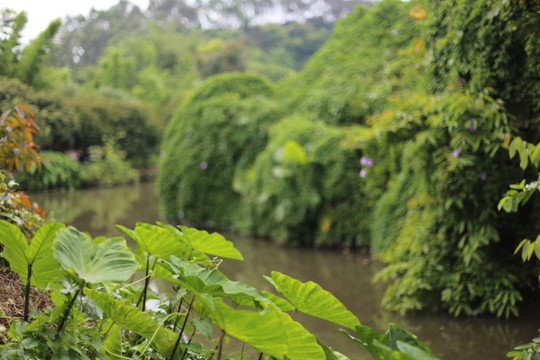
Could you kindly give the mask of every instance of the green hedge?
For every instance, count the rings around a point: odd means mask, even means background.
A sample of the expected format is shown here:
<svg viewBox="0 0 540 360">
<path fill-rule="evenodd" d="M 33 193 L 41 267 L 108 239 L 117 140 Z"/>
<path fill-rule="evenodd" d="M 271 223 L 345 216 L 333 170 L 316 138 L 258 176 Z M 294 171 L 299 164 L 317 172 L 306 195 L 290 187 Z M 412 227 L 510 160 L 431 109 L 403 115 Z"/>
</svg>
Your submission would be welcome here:
<svg viewBox="0 0 540 360">
<path fill-rule="evenodd" d="M 125 134 L 118 142 L 119 147 L 125 152 L 127 160 L 134 166 L 139 167 L 148 164 L 157 153 L 159 134 L 154 122 L 151 110 L 141 102 L 107 96 L 96 93 L 83 93 L 68 97 L 36 91 L 16 79 L 1 79 L 0 84 L 0 106 L 2 110 L 11 108 L 19 103 L 28 106 L 35 114 L 35 119 L 41 130 L 36 138 L 36 142 L 42 150 L 52 150 L 62 152 L 75 151 L 84 157 L 87 153 L 90 146 L 102 146 L 106 137 L 116 136 L 120 133 Z"/>
<path fill-rule="evenodd" d="M 352 129 L 334 127 L 319 123 L 312 122 L 301 117 L 296 116 L 287 118 L 272 127 L 269 144 L 257 158 L 252 168 L 245 174 L 244 209 L 247 229 L 259 235 L 270 236 L 280 241 L 299 245 L 344 244 L 368 244 L 369 207 L 372 200 L 362 192 L 363 182 L 359 174 L 361 167 L 359 150 L 345 148 L 340 144 Z"/>
<path fill-rule="evenodd" d="M 307 63 L 303 71 L 295 78 L 287 82 L 287 98 L 288 108 L 292 111 L 300 110 L 311 115 L 313 119 L 335 125 L 364 123 L 369 115 L 382 110 L 388 105 L 393 94 L 405 88 L 414 88 L 423 84 L 419 79 L 405 84 L 402 80 L 407 65 L 414 69 L 410 57 L 406 57 L 400 52 L 409 46 L 414 38 L 420 35 L 421 24 L 411 18 L 408 14 L 411 4 L 397 0 L 378 1 L 373 8 L 359 6 L 347 17 L 337 22 L 333 33 L 329 40 Z M 396 69 L 395 62 L 402 62 Z"/>
<path fill-rule="evenodd" d="M 233 188 L 233 181 L 235 173 L 248 167 L 267 143 L 267 126 L 281 117 L 281 113 L 277 110 L 274 102 L 270 97 L 273 93 L 271 83 L 259 76 L 248 74 L 226 74 L 212 77 L 199 86 L 181 106 L 169 125 L 164 135 L 158 182 L 159 192 L 164 204 L 166 216 L 170 219 L 178 220 L 183 218 L 190 223 L 204 223 L 212 225 L 232 225 L 238 211 L 240 196 Z"/>
<path fill-rule="evenodd" d="M 22 189 L 31 190 L 60 189 L 73 189 L 78 188 L 82 184 L 81 173 L 81 164 L 76 160 L 72 158 L 67 154 L 53 151 L 45 151 L 41 153 L 47 160 L 42 162 L 41 170 L 33 164 L 29 172 L 21 172 L 16 175 L 16 180 Z"/>
</svg>

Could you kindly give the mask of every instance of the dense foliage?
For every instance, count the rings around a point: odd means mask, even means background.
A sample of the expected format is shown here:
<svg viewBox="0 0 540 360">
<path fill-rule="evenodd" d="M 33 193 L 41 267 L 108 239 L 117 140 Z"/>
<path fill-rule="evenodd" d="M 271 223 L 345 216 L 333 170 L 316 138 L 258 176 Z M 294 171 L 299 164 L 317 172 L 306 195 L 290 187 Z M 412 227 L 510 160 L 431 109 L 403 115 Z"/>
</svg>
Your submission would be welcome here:
<svg viewBox="0 0 540 360">
<path fill-rule="evenodd" d="M 346 149 L 335 146 L 346 138 L 348 132 L 359 129 L 337 128 L 309 121 L 299 117 L 286 118 L 271 128 L 268 145 L 257 157 L 252 166 L 246 169 L 242 179 L 237 179 L 236 187 L 242 190 L 245 212 L 242 218 L 247 220 L 246 227 L 255 234 L 271 237 L 280 241 L 300 245 L 316 245 L 338 243 L 343 245 L 368 244 L 368 219 L 365 215 L 370 204 L 370 198 L 362 192 L 363 183 L 358 175 L 362 165 L 358 162 L 359 153 L 354 149 Z"/>
<path fill-rule="evenodd" d="M 373 254 L 386 263 L 375 279 L 390 282 L 383 305 L 401 312 L 430 308 L 443 309 L 455 315 L 490 313 L 505 317 L 518 314 L 518 305 L 528 293 L 538 293 L 539 262 L 519 263 L 540 253 L 539 227 L 540 97 L 540 17 L 538 1 L 446 0 L 440 2 L 384 0 L 371 7 L 359 7 L 338 23 L 327 43 L 302 68 L 305 61 L 327 37 L 330 27 L 325 17 L 275 26 L 250 23 L 269 9 L 290 10 L 283 1 L 196 1 L 202 13 L 212 7 L 227 13 L 220 25 L 210 16 L 202 30 L 192 26 L 204 25 L 193 4 L 180 1 L 152 1 L 147 13 L 124 1 L 108 11 L 92 11 L 88 17 L 68 18 L 69 26 L 61 30 L 57 49 L 51 41 L 59 26 L 56 22 L 27 47 L 19 46 L 20 34 L 26 16 L 3 11 L 0 44 L 0 104 L 4 110 L 24 102 L 37 113 L 42 132 L 28 151 L 40 148 L 61 151 L 74 150 L 81 160 L 92 160 L 82 172 L 86 182 L 110 184 L 132 180 L 130 165 L 141 166 L 152 160 L 161 129 L 165 129 L 160 162 L 159 189 L 168 219 L 178 222 L 232 227 L 298 245 L 370 244 Z M 60 174 L 72 165 L 67 157 L 51 155 L 51 163 L 63 164 L 45 171 L 41 180 L 62 183 Z M 23 167 L 3 155 L 11 170 Z M 2 192 L 12 191 L 3 174 Z M 29 161 L 28 170 L 38 169 L 40 161 Z M 259 74 L 281 81 L 274 85 Z M 279 40 L 287 40 L 277 49 L 272 46 Z M 227 73 L 249 70 L 258 74 Z M 310 4 L 294 1 L 299 9 Z M 26 201 L 15 200 L 8 209 Z M 212 320 L 224 328 L 222 318 Z M 17 147 L 9 145 L 10 157 Z M 374 350 L 364 337 L 363 345 Z"/>
<path fill-rule="evenodd" d="M 161 168 L 158 181 L 159 192 L 163 198 L 168 200 L 164 202 L 166 215 L 173 219 L 185 218 L 192 223 L 211 223 L 215 225 L 231 225 L 238 215 L 240 197 L 234 190 L 232 185 L 235 173 L 244 169 L 266 145 L 267 139 L 266 127 L 280 117 L 281 113 L 275 109 L 273 100 L 274 90 L 270 82 L 259 76 L 250 74 L 226 74 L 210 78 L 196 89 L 183 103 L 171 121 L 164 137 L 162 149 Z"/>
<path fill-rule="evenodd" d="M 244 283 L 231 280 L 218 269 L 224 258 L 243 260 L 242 254 L 223 236 L 182 226 L 137 224 L 134 229 L 120 228 L 136 242 L 136 251 L 132 252 L 121 237 L 95 239 L 70 227 L 55 223 L 44 225 L 30 241 L 15 225 L 0 220 L 0 242 L 5 246 L 3 256 L 29 289 L 31 284 L 49 292 L 54 304 L 51 308 L 30 313 L 26 306 L 24 322 L 13 320 L 8 332 L 0 331 L 0 356 L 4 359 L 37 359 L 56 358 L 89 359 L 145 358 L 160 359 L 234 359 L 247 357 L 246 344 L 260 359 L 321 360 L 347 360 L 345 356 L 327 347 L 292 317 L 299 312 L 332 322 L 342 328 L 341 332 L 377 359 L 432 360 L 436 358 L 429 348 L 410 333 L 393 323 L 383 335 L 366 326 L 334 296 L 313 282 L 303 282 L 275 271 L 266 279 L 276 288 L 275 292 L 261 291 Z M 160 278 L 172 284 L 172 294 L 160 300 L 154 308 L 148 308 L 147 300 L 157 297 L 148 287 L 150 278 Z M 243 343 L 242 349 L 234 349 L 226 344 L 232 335 Z M 137 270 L 145 271 L 144 279 L 127 284 Z"/>
<path fill-rule="evenodd" d="M 538 4 L 533 2 L 495 4 L 489 1 L 470 2 L 448 1 L 439 7 L 388 0 L 377 3 L 373 9 L 360 7 L 337 25 L 333 36 L 297 76 L 284 80 L 279 86 L 279 104 L 288 115 L 270 130 L 268 146 L 228 185 L 242 191 L 243 217 L 238 227 L 295 244 L 321 244 L 365 242 L 369 237 L 373 252 L 388 265 L 377 275 L 377 279 L 391 281 L 384 300 L 386 307 L 401 311 L 430 308 L 443 308 L 456 315 L 488 312 L 502 316 L 517 315 L 517 304 L 523 300 L 523 291 L 538 291 L 537 264 L 520 265 L 513 253 L 521 240 L 529 259 L 534 250 L 538 231 L 540 204 L 537 197 L 538 121 L 538 47 Z M 516 184 L 501 207 L 516 210 L 519 203 L 527 203 L 519 215 L 499 212 L 496 205 L 511 183 Z M 169 215 L 182 209 L 170 208 Z M 349 123 L 360 127 L 347 128 Z"/>
</svg>

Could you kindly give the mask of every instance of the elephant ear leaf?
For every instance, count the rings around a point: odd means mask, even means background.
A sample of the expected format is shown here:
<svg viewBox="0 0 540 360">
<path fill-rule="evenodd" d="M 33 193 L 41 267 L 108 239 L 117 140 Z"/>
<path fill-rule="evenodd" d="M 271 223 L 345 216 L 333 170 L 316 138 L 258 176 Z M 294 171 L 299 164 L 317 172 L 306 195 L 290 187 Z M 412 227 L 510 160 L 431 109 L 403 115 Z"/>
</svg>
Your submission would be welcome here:
<svg viewBox="0 0 540 360">
<path fill-rule="evenodd" d="M 48 282 L 59 279 L 61 274 L 60 269 L 60 265 L 53 256 L 53 243 L 58 231 L 65 227 L 63 224 L 53 223 L 41 227 L 35 235 L 30 244 L 28 251 L 28 259 L 32 265 L 32 283 L 39 288 L 45 288 Z"/>
<path fill-rule="evenodd" d="M 218 298 L 213 298 L 214 309 L 209 316 L 227 333 L 255 347 L 261 352 L 271 355 L 280 359 L 301 360 L 307 359 L 314 360 L 326 360 L 325 354 L 315 337 L 304 328 L 301 324 L 294 321 L 288 314 L 284 313 L 273 307 L 269 307 L 260 312 L 236 309 L 231 308 Z"/>
<path fill-rule="evenodd" d="M 10 264 L 11 269 L 17 273 L 26 286 L 27 281 L 29 264 L 32 266 L 32 274 L 31 283 L 39 288 L 45 288 L 49 282 L 60 278 L 60 266 L 53 256 L 52 244 L 57 233 L 65 225 L 56 223 L 47 224 L 40 228 L 29 244 L 27 239 L 18 227 L 5 221 L 0 221 L 0 242 L 5 245 L 4 252 L 4 256 Z"/>
<path fill-rule="evenodd" d="M 121 327 L 134 332 L 140 336 L 151 340 L 151 344 L 158 352 L 164 356 L 170 356 L 173 350 L 175 342 L 178 336 L 176 333 L 161 326 L 154 321 L 150 316 L 131 304 L 126 300 L 118 300 L 105 293 L 87 288 L 83 292 L 93 300 L 114 323 Z M 174 357 L 180 360 L 181 352 Z M 107 346 L 113 345 L 107 342 Z"/>
<path fill-rule="evenodd" d="M 271 279 L 267 278 L 276 288 L 280 293 L 284 295 L 297 310 L 316 317 L 333 322 L 351 329 L 353 329 L 361 324 L 358 318 L 353 314 L 333 295 L 312 281 L 305 283 L 278 272 L 272 272 Z"/>
<path fill-rule="evenodd" d="M 243 256 L 234 246 L 232 242 L 227 240 L 221 235 L 217 233 L 208 234 L 208 232 L 184 226 L 177 226 L 182 232 L 183 236 L 182 237 L 193 249 L 208 254 L 231 259 L 239 260 L 243 260 Z"/>
<path fill-rule="evenodd" d="M 124 238 L 111 238 L 96 245 L 92 239 L 87 235 L 78 231 L 71 227 L 59 231 L 57 235 L 53 246 L 54 252 L 54 256 L 62 265 L 66 269 L 72 269 L 79 277 L 88 283 L 113 282 L 125 281 L 134 273 L 138 266 L 138 264 L 133 254 L 127 246 Z"/>
<path fill-rule="evenodd" d="M 0 223 L 0 243 L 4 244 L 3 256 L 9 263 L 12 270 L 17 273 L 25 284 L 27 280 L 28 265 L 29 263 L 27 258 L 28 246 L 28 242 L 21 230 L 17 226 L 2 220 Z"/>
</svg>

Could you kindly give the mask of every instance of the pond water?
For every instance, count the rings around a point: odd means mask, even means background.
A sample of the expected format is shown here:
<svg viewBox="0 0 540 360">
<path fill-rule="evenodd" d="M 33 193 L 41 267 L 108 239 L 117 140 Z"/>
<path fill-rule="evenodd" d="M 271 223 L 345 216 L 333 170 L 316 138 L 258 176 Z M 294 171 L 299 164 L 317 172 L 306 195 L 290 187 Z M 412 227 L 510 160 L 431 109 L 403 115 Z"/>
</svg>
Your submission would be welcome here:
<svg viewBox="0 0 540 360">
<path fill-rule="evenodd" d="M 297 249 L 280 246 L 271 242 L 232 234 L 224 234 L 244 255 L 245 261 L 225 260 L 220 268 L 233 280 L 241 281 L 261 289 L 271 290 L 271 286 L 263 279 L 263 275 L 269 275 L 273 269 L 304 281 L 314 281 L 336 296 L 365 324 L 373 327 L 379 331 L 385 331 L 389 322 L 397 323 L 417 335 L 442 359 L 448 360 L 452 359 L 505 359 L 505 353 L 515 346 L 529 341 L 538 334 L 540 323 L 540 301 L 528 302 L 528 306 L 522 309 L 520 318 L 506 320 L 487 317 L 456 319 L 444 314 L 421 314 L 403 316 L 381 309 L 379 305 L 384 291 L 384 285 L 371 283 L 372 276 L 381 267 L 365 253 L 307 249 Z M 123 234 L 114 226 L 120 224 L 132 229 L 136 222 L 154 223 L 161 220 L 157 195 L 153 182 L 107 189 L 88 189 L 61 193 L 55 192 L 31 194 L 31 199 L 50 211 L 56 221 L 75 226 L 82 231 L 87 231 L 93 235 L 119 236 Z M 365 353 L 338 331 L 338 326 L 297 313 L 294 317 L 302 323 L 325 343 L 353 359 L 370 359 Z M 156 284 L 163 292 L 165 284 Z"/>
</svg>

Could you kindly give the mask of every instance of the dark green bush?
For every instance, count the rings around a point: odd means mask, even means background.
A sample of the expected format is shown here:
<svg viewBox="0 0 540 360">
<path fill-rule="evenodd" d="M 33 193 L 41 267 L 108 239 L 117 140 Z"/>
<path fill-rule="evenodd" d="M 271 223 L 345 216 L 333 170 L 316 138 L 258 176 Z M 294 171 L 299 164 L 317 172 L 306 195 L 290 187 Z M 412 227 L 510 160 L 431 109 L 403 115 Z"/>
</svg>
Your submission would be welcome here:
<svg viewBox="0 0 540 360">
<path fill-rule="evenodd" d="M 140 102 L 123 98 L 101 95 L 97 93 L 87 93 L 79 94 L 73 97 L 67 97 L 35 91 L 18 80 L 14 79 L 5 79 L 0 82 L 0 105 L 2 109 L 7 109 L 17 104 L 24 104 L 34 111 L 36 120 L 41 129 L 36 141 L 40 146 L 42 150 L 51 150 L 65 152 L 69 150 L 76 151 L 85 159 L 90 146 L 100 146 L 104 144 L 104 138 L 114 136 L 121 132 L 125 134 L 118 142 L 119 147 L 125 152 L 127 160 L 134 166 L 139 167 L 146 165 L 157 152 L 159 137 L 158 131 L 154 123 L 151 110 Z"/>
<path fill-rule="evenodd" d="M 85 162 L 82 167 L 81 177 L 84 182 L 89 185 L 107 187 L 134 182 L 138 181 L 138 173 L 125 159 L 125 154 L 117 145 L 118 137 L 105 138 L 105 144 L 102 146 L 92 146 L 89 148 L 90 156 L 89 161 Z"/>
<path fill-rule="evenodd" d="M 373 8 L 360 6 L 351 14 L 338 22 L 330 40 L 310 59 L 301 73 L 288 84 L 289 108 L 293 111 L 300 109 L 312 115 L 314 119 L 331 124 L 346 124 L 363 123 L 370 114 L 384 109 L 393 93 L 400 89 L 394 78 L 403 76 L 395 67 L 395 61 L 402 61 L 403 55 L 400 51 L 407 48 L 415 37 L 419 36 L 420 24 L 408 15 L 411 4 L 397 0 L 377 2 Z M 407 87 L 415 87 L 422 84 L 417 78 L 414 83 L 407 83 Z M 414 66 L 410 62 L 400 64 L 397 69 L 404 69 L 406 65 Z"/>
<path fill-rule="evenodd" d="M 500 103 L 485 95 L 473 95 L 455 91 L 432 97 L 417 120 L 412 115 L 410 123 L 416 126 L 416 136 L 404 143 L 401 170 L 395 177 L 389 189 L 376 204 L 372 229 L 372 248 L 388 266 L 378 274 L 378 278 L 393 281 L 384 298 L 385 305 L 396 310 L 404 311 L 429 307 L 442 307 L 457 315 L 463 313 L 470 315 L 487 312 L 503 315 L 517 314 L 516 303 L 522 300 L 521 290 L 538 274 L 518 265 L 519 259 L 511 257 L 518 238 L 533 236 L 537 230 L 534 218 L 539 216 L 539 205 L 531 202 L 528 215 L 510 216 L 496 211 L 496 203 L 509 183 L 515 182 L 522 176 L 519 167 L 509 161 L 500 141 L 502 134 L 508 131 L 506 113 Z"/>
<path fill-rule="evenodd" d="M 270 236 L 280 241 L 301 245 L 368 243 L 368 231 L 370 198 L 362 193 L 363 182 L 358 173 L 361 169 L 360 152 L 354 149 L 346 149 L 340 144 L 346 137 L 348 132 L 362 130 L 358 129 L 338 128 L 319 123 L 312 122 L 296 116 L 285 119 L 272 128 L 269 143 L 245 176 L 245 190 L 243 194 L 247 229 L 257 234 Z"/>
<path fill-rule="evenodd" d="M 210 78 L 199 87 L 181 106 L 169 125 L 164 136 L 158 183 L 160 195 L 163 200 L 166 216 L 171 219 L 183 218 L 192 223 L 205 223 L 217 225 L 231 225 L 237 214 L 240 197 L 233 189 L 233 179 L 236 172 L 247 168 L 267 143 L 267 126 L 281 117 L 281 113 L 277 111 L 274 103 L 269 97 L 273 92 L 270 83 L 258 76 L 247 74 L 225 74 Z"/>
<path fill-rule="evenodd" d="M 48 161 L 42 161 L 42 165 L 40 171 L 34 164 L 29 171 L 17 174 L 16 178 L 22 188 L 28 190 L 63 189 L 73 189 L 78 188 L 81 184 L 81 164 L 72 158 L 68 154 L 52 151 L 45 151 L 41 153 Z"/>
<path fill-rule="evenodd" d="M 114 137 L 121 132 L 125 135 L 118 140 L 118 146 L 125 154 L 126 158 L 133 166 L 138 167 L 146 165 L 157 152 L 159 137 L 156 127 L 152 125 L 150 109 L 138 102 L 129 100 L 103 97 L 95 94 L 86 94 L 66 99 L 65 101 L 77 114 L 80 126 L 79 131 L 75 133 L 75 148 L 87 154 L 90 146 L 102 146 L 106 137 Z"/>
</svg>

